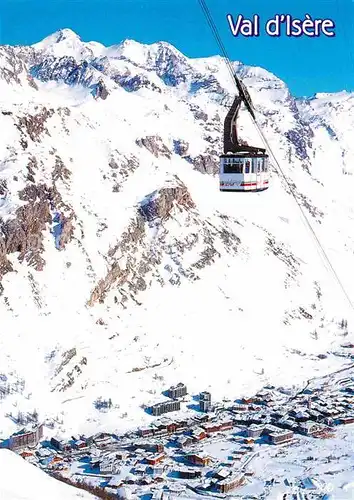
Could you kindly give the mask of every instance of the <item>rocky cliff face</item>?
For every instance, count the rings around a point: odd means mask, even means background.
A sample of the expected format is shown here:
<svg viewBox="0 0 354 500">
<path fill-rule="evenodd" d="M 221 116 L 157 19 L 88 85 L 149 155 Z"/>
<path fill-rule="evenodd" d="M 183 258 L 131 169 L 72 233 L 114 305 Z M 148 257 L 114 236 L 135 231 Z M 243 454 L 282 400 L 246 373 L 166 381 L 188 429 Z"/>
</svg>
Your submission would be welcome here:
<svg viewBox="0 0 354 500">
<path fill-rule="evenodd" d="M 144 46 L 130 40 L 109 49 L 94 43 L 86 44 L 68 29 L 32 47 L 0 47 L 0 82 L 9 97 L 0 104 L 0 311 L 2 322 L 0 358 L 3 375 L 19 382 L 22 390 L 6 392 L 0 421 L 5 428 L 14 405 L 33 407 L 58 424 L 78 429 L 87 418 L 87 426 L 132 424 L 121 417 L 127 413 L 142 421 L 145 417 L 139 406 L 154 402 L 165 386 L 183 378 L 194 392 L 209 386 L 216 399 L 272 381 L 291 385 L 296 377 L 303 381 L 314 370 L 326 372 L 339 363 L 335 352 L 345 332 L 339 326 L 347 314 L 304 229 L 289 186 L 318 233 L 351 294 L 354 290 L 345 270 L 352 266 L 354 242 L 347 230 L 352 221 L 352 130 L 354 126 L 353 95 L 323 95 L 307 101 L 293 99 L 286 85 L 269 72 L 234 63 L 256 102 L 260 122 L 287 175 L 288 184 L 273 171 L 270 190 L 260 194 L 219 194 L 217 176 L 223 121 L 235 90 L 219 57 L 193 61 L 165 42 Z M 251 145 L 259 142 L 243 110 L 240 117 L 240 137 Z M 119 401 L 112 410 L 115 416 L 102 414 L 94 404 L 98 397 L 114 397 Z"/>
</svg>

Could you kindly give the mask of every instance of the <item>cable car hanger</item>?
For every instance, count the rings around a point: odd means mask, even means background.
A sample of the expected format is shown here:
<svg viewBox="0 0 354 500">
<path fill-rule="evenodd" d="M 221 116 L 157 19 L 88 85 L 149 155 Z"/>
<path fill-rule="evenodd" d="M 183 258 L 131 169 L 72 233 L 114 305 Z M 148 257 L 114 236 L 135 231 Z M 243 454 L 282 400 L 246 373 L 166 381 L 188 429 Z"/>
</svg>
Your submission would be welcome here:
<svg viewBox="0 0 354 500">
<path fill-rule="evenodd" d="M 249 191 L 260 191 L 268 188 L 269 182 L 268 156 L 265 148 L 250 146 L 239 140 L 237 130 L 237 119 L 240 108 L 243 102 L 253 118 L 254 116 L 254 109 L 253 104 L 246 88 L 242 82 L 235 76 L 235 81 L 240 93 L 235 97 L 231 107 L 226 116 L 224 123 L 224 154 L 220 156 L 220 168 L 219 175 L 220 191 L 236 192 Z"/>
<path fill-rule="evenodd" d="M 230 62 L 223 44 L 205 1 L 200 0 L 200 4 L 210 27 L 222 52 L 224 60 L 238 91 L 224 121 L 224 136 L 223 155 L 220 156 L 220 164 L 219 179 L 220 191 L 236 192 L 251 191 L 262 191 L 268 189 L 269 185 L 269 179 L 268 156 L 265 148 L 251 146 L 244 142 L 239 140 L 237 129 L 237 119 L 242 103 L 250 115 L 253 122 L 256 123 L 255 109 L 248 91 L 246 87 L 235 73 Z"/>
</svg>

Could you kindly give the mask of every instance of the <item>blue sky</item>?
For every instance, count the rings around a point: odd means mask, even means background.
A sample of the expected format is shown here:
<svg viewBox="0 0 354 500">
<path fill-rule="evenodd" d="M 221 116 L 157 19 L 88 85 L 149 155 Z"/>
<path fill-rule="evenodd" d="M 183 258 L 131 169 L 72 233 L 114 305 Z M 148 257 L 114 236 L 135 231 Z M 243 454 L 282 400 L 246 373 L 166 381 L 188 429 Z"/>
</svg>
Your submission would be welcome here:
<svg viewBox="0 0 354 500">
<path fill-rule="evenodd" d="M 354 4 L 351 0 L 207 0 L 210 9 L 231 59 L 267 68 L 285 81 L 296 96 L 311 95 L 316 92 L 333 92 L 343 90 L 354 90 Z M 197 0 L 1 0 L 0 21 L 0 44 L 33 44 L 59 28 L 72 28 L 84 41 L 96 40 L 108 45 L 118 43 L 127 37 L 145 43 L 150 43 L 161 40 L 168 41 L 190 57 L 209 56 L 220 52 L 204 18 Z M 271 38 L 262 32 L 259 38 L 232 37 L 225 17 L 229 13 L 236 17 L 239 13 L 245 16 L 260 15 L 261 25 L 276 14 L 289 14 L 302 19 L 307 12 L 314 18 L 329 18 L 336 22 L 336 37 L 302 38 Z"/>
</svg>

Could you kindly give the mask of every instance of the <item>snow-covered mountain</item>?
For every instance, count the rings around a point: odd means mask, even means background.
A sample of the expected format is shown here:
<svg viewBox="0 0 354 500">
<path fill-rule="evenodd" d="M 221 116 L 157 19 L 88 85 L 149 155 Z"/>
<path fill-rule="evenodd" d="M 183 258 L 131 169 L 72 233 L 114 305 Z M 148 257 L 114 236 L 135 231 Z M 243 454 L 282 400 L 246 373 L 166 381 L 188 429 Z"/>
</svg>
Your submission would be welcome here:
<svg viewBox="0 0 354 500">
<path fill-rule="evenodd" d="M 37 410 L 41 419 L 53 419 L 64 432 L 95 432 L 101 429 L 118 431 L 151 419 L 141 407 L 164 399 L 160 393 L 173 383 L 185 381 L 191 394 L 210 388 L 214 399 L 241 396 L 269 382 L 291 386 L 340 367 L 346 360 L 338 355 L 341 343 L 352 338 L 349 307 L 323 264 L 286 183 L 274 170 L 269 191 L 256 194 L 219 193 L 217 175 L 224 117 L 236 91 L 220 56 L 191 60 L 164 41 L 147 46 L 130 40 L 108 48 L 96 42 L 85 43 L 72 30 L 63 30 L 30 47 L 0 47 L 0 312 L 1 316 L 0 383 L 0 428 L 5 437 L 17 427 L 9 417 Z M 354 293 L 350 270 L 354 264 L 353 219 L 354 99 L 352 93 L 320 94 L 310 99 L 294 99 L 285 83 L 266 70 L 234 62 L 234 68 L 246 84 L 255 103 L 259 121 L 302 206 L 351 297 Z M 262 145 L 246 113 L 242 112 L 240 123 L 241 137 L 254 144 Z M 113 408 L 104 414 L 95 403 L 100 398 L 112 398 Z"/>
<path fill-rule="evenodd" d="M 89 500 L 94 500 L 95 497 L 83 491 L 57 481 L 49 476 L 38 468 L 22 459 L 21 457 L 8 450 L 0 450 L 0 465 L 2 473 L 0 489 L 0 498 L 3 500 L 48 500 L 49 498 L 53 500 L 74 500 L 78 499 Z"/>
</svg>

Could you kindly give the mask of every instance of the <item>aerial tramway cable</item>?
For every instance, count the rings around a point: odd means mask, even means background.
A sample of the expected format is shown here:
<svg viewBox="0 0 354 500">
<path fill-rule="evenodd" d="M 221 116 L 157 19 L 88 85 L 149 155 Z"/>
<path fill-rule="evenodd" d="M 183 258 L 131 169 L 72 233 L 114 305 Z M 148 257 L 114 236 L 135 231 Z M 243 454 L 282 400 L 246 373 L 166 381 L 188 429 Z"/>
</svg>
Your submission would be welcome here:
<svg viewBox="0 0 354 500">
<path fill-rule="evenodd" d="M 259 135 L 267 149 L 273 161 L 277 171 L 281 176 L 285 182 L 302 215 L 303 222 L 313 238 L 319 250 L 319 254 L 324 262 L 325 268 L 331 272 L 350 306 L 354 312 L 354 305 L 349 296 L 320 241 L 307 216 L 303 208 L 297 198 L 293 188 L 286 176 L 279 162 L 273 152 L 268 140 L 257 121 L 253 113 L 250 113 L 252 121 L 256 128 Z M 211 30 L 221 51 L 224 60 L 238 91 L 240 91 L 240 83 L 237 76 L 234 71 L 226 50 L 205 0 L 199 0 L 199 3 L 205 16 Z"/>
</svg>

